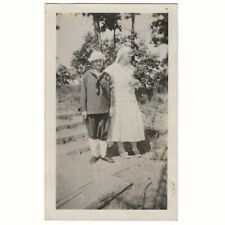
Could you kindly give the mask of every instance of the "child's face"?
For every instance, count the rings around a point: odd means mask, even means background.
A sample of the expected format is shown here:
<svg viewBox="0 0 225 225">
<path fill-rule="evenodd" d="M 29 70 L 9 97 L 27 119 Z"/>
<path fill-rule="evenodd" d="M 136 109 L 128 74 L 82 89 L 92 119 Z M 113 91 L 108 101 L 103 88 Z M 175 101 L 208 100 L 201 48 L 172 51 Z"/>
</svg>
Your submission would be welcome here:
<svg viewBox="0 0 225 225">
<path fill-rule="evenodd" d="M 103 66 L 103 60 L 96 60 L 92 62 L 92 68 L 98 71 L 102 71 L 101 70 Z"/>
</svg>

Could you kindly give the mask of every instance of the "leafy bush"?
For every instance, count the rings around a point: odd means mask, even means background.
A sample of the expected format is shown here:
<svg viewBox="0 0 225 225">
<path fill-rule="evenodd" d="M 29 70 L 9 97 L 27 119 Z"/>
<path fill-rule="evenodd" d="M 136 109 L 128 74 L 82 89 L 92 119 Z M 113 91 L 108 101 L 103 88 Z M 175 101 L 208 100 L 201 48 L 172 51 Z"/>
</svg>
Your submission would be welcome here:
<svg viewBox="0 0 225 225">
<path fill-rule="evenodd" d="M 136 91 L 137 95 L 138 101 L 143 102 L 147 101 L 145 100 L 147 99 L 151 99 L 152 96 L 158 93 L 167 92 L 168 80 L 168 75 L 167 71 L 168 63 L 168 59 L 166 58 L 162 60 L 161 60 L 157 57 L 147 50 L 147 48 L 143 42 L 140 42 L 134 50 L 134 58 L 133 63 L 135 67 L 135 71 L 134 75 L 141 83 L 141 87 Z"/>
<path fill-rule="evenodd" d="M 151 42 L 155 44 L 157 46 L 163 43 L 168 44 L 168 13 L 154 13 L 153 16 L 155 19 L 152 23 L 150 27 L 151 29 L 152 38 Z"/>
<path fill-rule="evenodd" d="M 68 68 L 67 67 L 63 65 L 59 65 L 56 72 L 56 85 L 57 87 L 61 87 L 69 84 L 69 83 L 71 79 L 71 75 Z"/>
</svg>

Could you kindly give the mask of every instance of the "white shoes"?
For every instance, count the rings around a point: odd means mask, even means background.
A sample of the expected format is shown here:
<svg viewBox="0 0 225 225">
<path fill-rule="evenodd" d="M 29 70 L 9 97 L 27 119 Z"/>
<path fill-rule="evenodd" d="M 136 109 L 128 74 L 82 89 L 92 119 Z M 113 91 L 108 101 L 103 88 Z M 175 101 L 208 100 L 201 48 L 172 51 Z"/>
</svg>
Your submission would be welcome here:
<svg viewBox="0 0 225 225">
<path fill-rule="evenodd" d="M 121 153 L 120 156 L 126 159 L 129 159 L 130 157 L 127 152 L 123 152 L 125 153 Z"/>
<path fill-rule="evenodd" d="M 137 156 L 135 157 L 141 158 L 141 154 L 139 153 L 134 155 Z"/>
<path fill-rule="evenodd" d="M 136 157 L 141 158 L 141 156 L 140 152 L 136 149 L 132 151 L 134 152 Z"/>
</svg>

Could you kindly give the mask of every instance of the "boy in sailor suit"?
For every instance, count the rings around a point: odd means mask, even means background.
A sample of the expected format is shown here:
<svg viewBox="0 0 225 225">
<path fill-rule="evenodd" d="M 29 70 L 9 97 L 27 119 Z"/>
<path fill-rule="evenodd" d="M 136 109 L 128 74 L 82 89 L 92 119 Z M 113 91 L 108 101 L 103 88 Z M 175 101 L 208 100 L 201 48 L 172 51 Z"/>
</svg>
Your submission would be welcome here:
<svg viewBox="0 0 225 225">
<path fill-rule="evenodd" d="M 89 136 L 89 143 L 92 155 L 90 162 L 91 164 L 95 163 L 99 159 L 100 159 L 113 164 L 114 160 L 106 156 L 107 146 L 107 142 L 109 123 L 110 110 L 113 104 L 112 99 L 112 82 L 110 76 L 106 73 L 101 73 L 102 68 L 105 60 L 105 56 L 101 52 L 97 51 L 93 51 L 89 59 L 92 68 L 85 73 L 83 77 L 81 88 L 81 104 L 82 114 L 85 119 L 88 132 Z M 100 154 L 99 156 L 98 149 L 98 144 L 100 148 Z"/>
</svg>

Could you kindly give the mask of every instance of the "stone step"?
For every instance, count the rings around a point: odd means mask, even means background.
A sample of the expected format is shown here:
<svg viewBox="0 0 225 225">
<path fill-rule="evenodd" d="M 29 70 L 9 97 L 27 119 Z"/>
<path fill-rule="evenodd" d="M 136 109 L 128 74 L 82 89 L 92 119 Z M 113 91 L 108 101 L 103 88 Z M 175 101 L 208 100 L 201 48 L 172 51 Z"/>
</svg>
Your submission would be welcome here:
<svg viewBox="0 0 225 225">
<path fill-rule="evenodd" d="M 83 125 L 85 126 L 83 119 L 84 118 L 80 116 L 76 116 L 74 117 L 73 117 L 69 119 L 57 119 L 56 124 L 56 131 L 62 130 L 65 129 L 69 129 L 82 126 Z"/>
<path fill-rule="evenodd" d="M 68 113 L 60 114 L 56 115 L 56 119 L 70 119 L 76 116 L 81 116 L 81 114 L 79 113 L 70 112 Z"/>
<path fill-rule="evenodd" d="M 89 144 L 88 139 L 82 140 L 84 139 L 80 139 L 75 142 L 69 142 L 65 144 L 58 145 L 56 146 L 56 150 L 62 152 L 67 156 L 77 155 L 82 154 L 89 151 L 90 150 L 89 148 Z"/>
<path fill-rule="evenodd" d="M 56 134 L 56 143 L 59 144 L 64 144 L 71 141 L 76 141 L 80 139 L 81 139 L 85 140 L 83 139 L 87 138 L 88 135 L 87 130 L 85 126 L 81 126 L 79 129 L 75 128 L 69 129 L 59 130 Z"/>
<path fill-rule="evenodd" d="M 75 114 L 70 116 L 66 114 L 62 114 L 64 115 L 60 115 L 56 116 L 57 121 L 62 122 L 60 123 L 65 123 L 66 121 L 73 122 L 79 122 L 83 121 L 83 117 L 80 115 L 75 115 Z"/>
</svg>

